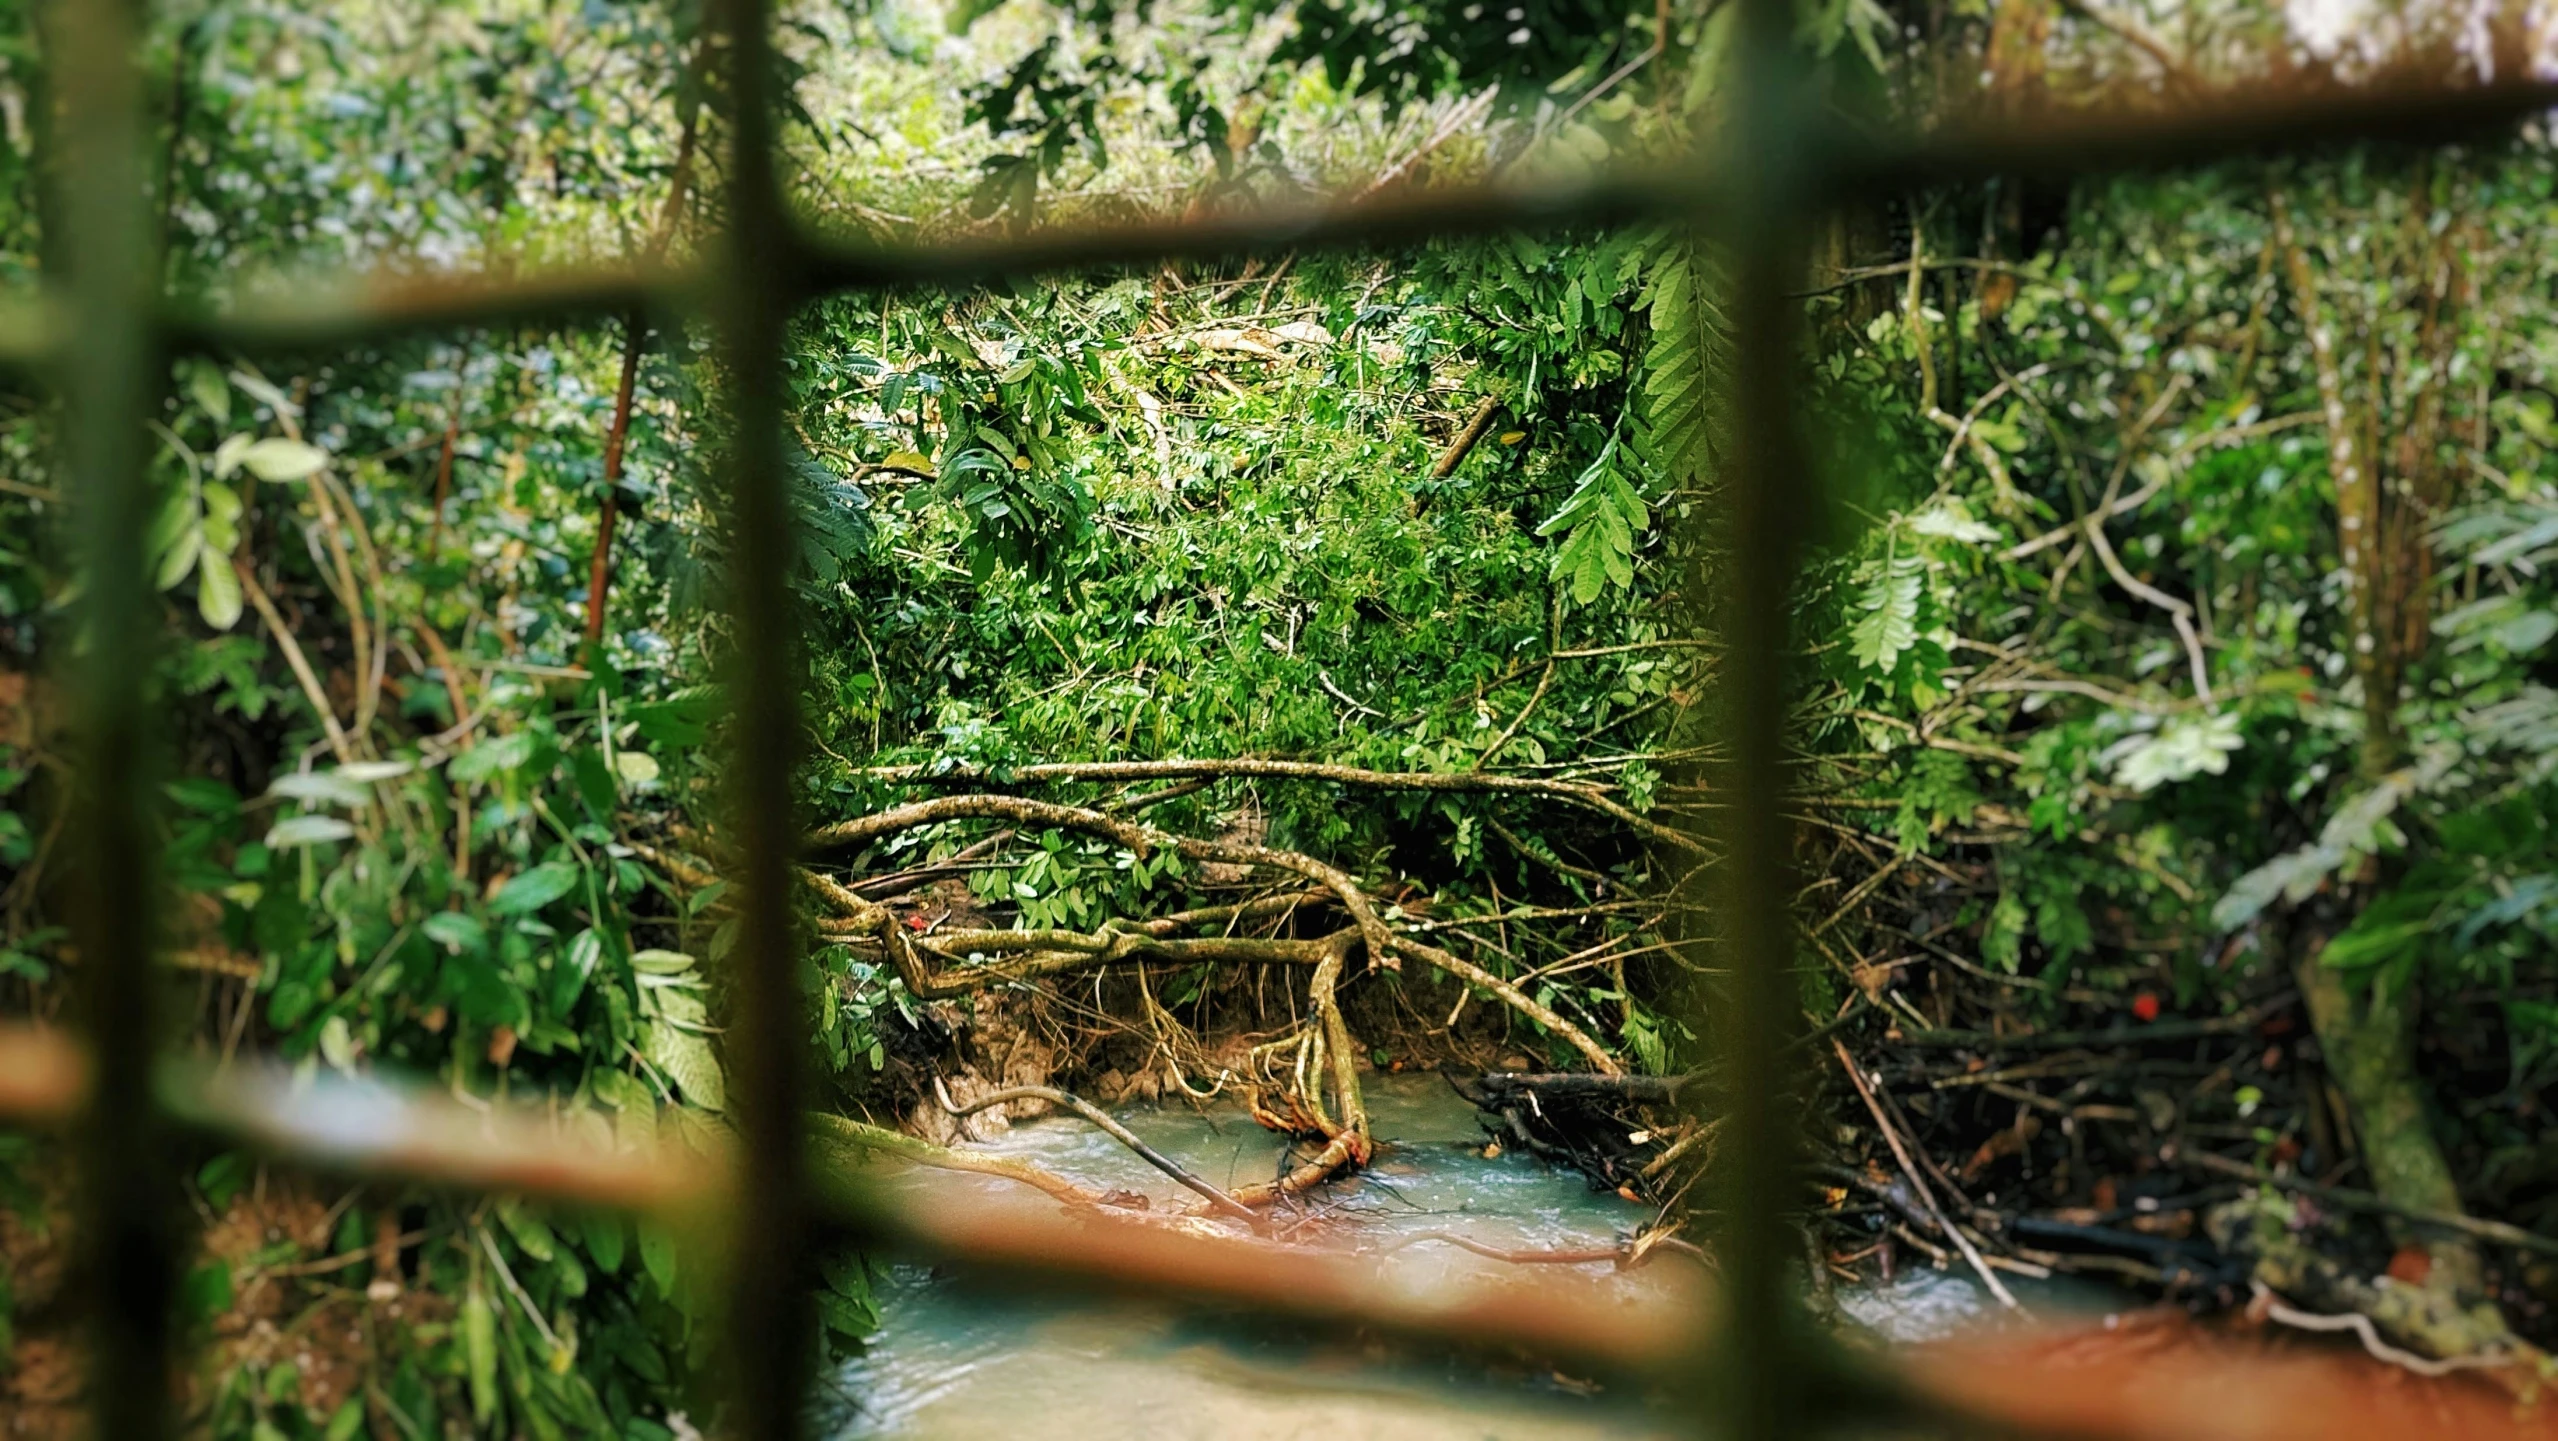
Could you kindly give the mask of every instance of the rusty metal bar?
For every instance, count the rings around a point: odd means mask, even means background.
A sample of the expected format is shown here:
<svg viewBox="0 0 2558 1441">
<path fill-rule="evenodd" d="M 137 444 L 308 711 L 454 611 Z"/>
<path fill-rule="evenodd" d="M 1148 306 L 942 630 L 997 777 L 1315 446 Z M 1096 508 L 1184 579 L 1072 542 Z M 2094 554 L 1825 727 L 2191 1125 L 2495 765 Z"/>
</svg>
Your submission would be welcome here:
<svg viewBox="0 0 2558 1441">
<path fill-rule="evenodd" d="M 1792 1441 L 1814 1415 L 1805 1322 L 1793 1294 L 1791 1259 L 1802 1251 L 1786 1214 L 1797 1187 L 1794 1087 L 1784 1043 L 1799 1028 L 1791 975 L 1793 838 L 1782 807 L 1787 778 L 1785 649 L 1801 512 L 1816 485 L 1795 429 L 1800 238 L 1826 162 L 1808 80 L 1795 50 L 1792 0 L 1742 0 L 1743 75 L 1727 128 L 1736 195 L 1734 224 L 1723 237 L 1734 362 L 1728 367 L 1731 455 L 1720 481 L 1719 525 L 1702 576 L 1710 625 L 1722 643 L 1720 675 L 1709 703 L 1720 745 L 1704 776 L 1707 789 L 1724 797 L 1706 840 L 1723 859 L 1698 873 L 1722 983 L 1709 988 L 1703 1027 L 1719 1064 L 1716 1087 L 1727 1162 L 1713 1179 L 1721 1215 L 1717 1237 L 1728 1316 L 1707 1363 L 1720 1418 L 1712 1433 L 1748 1441 Z"/>
<path fill-rule="evenodd" d="M 790 898 L 798 697 L 787 580 L 792 528 L 780 450 L 786 391 L 781 352 L 795 305 L 833 290 L 966 285 L 1021 274 L 1589 223 L 1720 221 L 1730 250 L 1734 443 L 1712 591 L 1726 655 L 1716 842 L 1727 859 L 1705 879 L 1728 981 L 1710 1009 L 1728 1116 L 1720 1317 L 1636 1324 L 1544 1292 L 1501 1300 L 1398 1295 L 1355 1267 L 1125 1223 L 900 1208 L 853 1184 L 822 1197 L 829 1213 L 868 1237 L 1002 1267 L 1010 1276 L 1260 1304 L 1283 1314 L 1519 1345 L 1645 1372 L 1711 1369 L 1723 1430 L 1742 1437 L 1791 1436 L 1831 1409 L 1837 1371 L 1811 1348 L 1788 1292 L 1786 1200 L 1796 1153 L 1784 1039 L 1794 1025 L 1783 733 L 1788 597 L 1815 482 L 1795 429 L 1796 270 L 1804 221 L 1818 205 L 1993 175 L 2077 176 L 2364 140 L 2439 145 L 2558 105 L 2558 86 L 2520 80 L 2453 88 L 2252 92 L 2170 110 L 2056 116 L 1909 138 L 1865 135 L 1819 109 L 1800 69 L 1787 0 L 1743 0 L 1747 65 L 1726 160 L 1542 186 L 1485 185 L 1175 222 L 1051 230 L 1003 240 L 899 247 L 804 234 L 788 210 L 781 178 L 766 4 L 724 0 L 715 8 L 733 69 L 728 228 L 703 267 L 578 270 L 517 279 L 409 275 L 339 281 L 217 311 L 165 308 L 154 291 L 132 0 L 54 0 L 46 37 L 60 119 L 60 232 L 47 238 L 68 286 L 0 301 L 0 365 L 57 364 L 68 409 L 65 456 L 84 584 L 71 686 L 78 742 L 72 916 L 93 1067 L 55 1038 L 0 1037 L 0 1113 L 84 1106 L 82 1254 L 94 1305 L 91 1385 L 99 1435 L 145 1437 L 168 1429 L 174 1195 L 161 1131 L 173 1117 L 337 1167 L 661 1210 L 718 1198 L 733 1225 L 726 1327 L 732 1430 L 754 1438 L 794 1434 L 812 1350 L 806 1276 L 815 1216 L 801 1122 L 800 948 Z M 731 420 L 729 502 L 737 712 L 729 795 L 742 902 L 731 1060 L 742 1149 L 734 1166 L 566 1144 L 517 1115 L 474 1116 L 384 1086 L 302 1085 L 263 1069 L 157 1071 L 150 731 L 143 698 L 152 638 L 142 429 L 161 375 L 161 348 L 320 349 L 403 330 L 623 313 L 665 305 L 706 311 L 717 321 Z"/>
<path fill-rule="evenodd" d="M 2014 176 L 2071 181 L 2122 172 L 2163 170 L 2244 158 L 2299 154 L 2333 146 L 2364 144 L 2423 148 L 2480 140 L 2558 108 L 2558 82 L 2519 74 L 2474 84 L 2392 81 L 2363 86 L 2259 84 L 2173 107 L 2069 109 L 1950 122 L 1925 138 L 1905 139 L 1833 132 L 1820 198 L 1837 204 L 1915 188 Z"/>
<path fill-rule="evenodd" d="M 731 542 L 729 576 L 736 711 L 726 766 L 741 895 L 728 1046 L 732 1107 L 744 1147 L 727 1262 L 725 1337 L 730 1434 L 762 1441 L 796 1435 L 815 1347 L 802 1111 L 806 1000 L 791 871 L 799 837 L 792 783 L 801 742 L 793 608 L 788 590 L 793 524 L 781 450 L 787 384 L 782 352 L 799 287 L 795 233 L 781 184 L 768 8 L 761 0 L 723 0 L 711 11 L 729 49 L 732 130 L 727 193 L 729 220 L 714 299 L 729 405 L 727 524 Z"/>
<path fill-rule="evenodd" d="M 1349 204 L 1284 204 L 1189 220 L 1055 228 L 997 240 L 889 246 L 847 236 L 799 235 L 796 294 L 803 299 L 843 290 L 970 284 L 1033 273 L 1330 247 L 1409 244 L 1432 238 L 1566 225 L 1709 220 L 1730 192 L 1731 177 L 1710 164 L 1626 167 L 1584 180 L 1537 184 L 1496 183 L 1393 192 Z M 1950 124 L 1923 138 L 1877 136 L 1816 115 L 1801 127 L 1807 144 L 1828 157 L 1818 197 L 1835 202 L 2007 174 L 2065 178 L 2362 142 L 2426 146 L 2478 138 L 2558 106 L 2558 84 L 2517 77 L 2479 85 L 2245 92 L 2171 110 L 2056 111 L 2050 115 Z M 724 282 L 704 267 L 629 264 L 524 275 L 343 274 L 300 278 L 227 306 L 177 305 L 164 320 L 174 346 L 260 351 L 321 349 L 398 332 L 613 315 L 632 309 L 700 309 Z M 21 296 L 0 302 L 0 366 L 40 361 L 68 332 L 38 298 Z"/>
<path fill-rule="evenodd" d="M 626 1210 L 668 1213 L 722 1201 L 733 1165 L 725 1149 L 686 1155 L 622 1136 L 597 1112 L 594 1126 L 578 1127 L 572 1113 L 499 1102 L 471 1107 L 435 1089 L 374 1076 L 351 1080 L 326 1073 L 304 1079 L 283 1064 L 250 1059 L 221 1067 L 197 1058 L 164 1058 L 155 1065 L 153 1089 L 165 1114 L 183 1125 L 297 1164 L 348 1175 L 427 1182 L 465 1190 L 495 1190 Z M 0 1024 L 0 1121 L 56 1126 L 78 1120 L 90 1096 L 93 1074 L 88 1051 L 60 1030 L 21 1024 Z"/>
<path fill-rule="evenodd" d="M 79 1006 L 96 1064 L 77 1147 L 82 1204 L 77 1253 L 88 1305 L 88 1379 L 99 1436 L 158 1437 L 170 1426 L 178 1187 L 150 1079 L 160 1034 L 162 974 L 152 964 L 161 877 L 151 804 L 160 763 L 146 698 L 157 621 L 144 544 L 151 513 L 143 429 L 158 396 L 162 369 L 151 322 L 158 273 L 143 168 L 137 6 L 124 0 L 56 0 L 47 11 L 51 101 L 58 107 L 60 148 L 54 158 L 60 232 L 49 237 L 50 259 L 64 266 L 72 325 L 57 374 L 66 406 L 63 454 L 82 593 L 67 646 L 75 748 L 68 878 Z"/>
<path fill-rule="evenodd" d="M 702 271 L 653 261 L 632 264 L 559 269 L 523 274 L 363 272 L 307 276 L 260 287 L 250 297 L 219 306 L 182 302 L 169 305 L 163 318 L 172 345 L 180 350 L 319 351 L 402 332 L 597 318 L 652 309 L 698 306 L 715 278 Z"/>
<path fill-rule="evenodd" d="M 1367 1256 L 1194 1231 L 1174 1223 L 951 1190 L 920 1201 L 828 1165 L 812 1194 L 818 1216 L 875 1246 L 1027 1285 L 1110 1293 L 1179 1306 L 1234 1307 L 1307 1324 L 1364 1326 L 1436 1347 L 1560 1361 L 1597 1375 L 1660 1383 L 1688 1378 L 1720 1334 L 1713 1286 L 1672 1284 L 1650 1301 L 1542 1268 L 1520 1277 L 1485 1272 L 1425 1293 L 1394 1284 Z M 2126 1351 L 2115 1332 L 2090 1349 L 2066 1327 L 2004 1331 L 1847 1363 L 1816 1357 L 1806 1381 L 1809 1403 L 1822 1419 L 1897 1417 L 2113 1441 L 2389 1441 L 2419 1433 L 2487 1439 L 2545 1435 L 2537 1417 L 2514 1413 L 2490 1391 L 2409 1390 L 2381 1408 L 2327 1357 L 2254 1355 L 2245 1341 L 2216 1340 Z M 521 1101 L 472 1110 L 431 1087 L 323 1076 L 299 1081 L 285 1067 L 242 1061 L 223 1071 L 193 1060 L 162 1062 L 158 1088 L 173 1116 L 188 1125 L 294 1165 L 362 1178 L 390 1178 L 653 1214 L 676 1223 L 727 1213 L 734 1155 L 716 1143 L 607 1139 L 606 1129 Z M 0 1121 L 61 1126 L 79 1121 L 88 1080 L 85 1053 L 61 1031 L 0 1024 Z"/>
</svg>

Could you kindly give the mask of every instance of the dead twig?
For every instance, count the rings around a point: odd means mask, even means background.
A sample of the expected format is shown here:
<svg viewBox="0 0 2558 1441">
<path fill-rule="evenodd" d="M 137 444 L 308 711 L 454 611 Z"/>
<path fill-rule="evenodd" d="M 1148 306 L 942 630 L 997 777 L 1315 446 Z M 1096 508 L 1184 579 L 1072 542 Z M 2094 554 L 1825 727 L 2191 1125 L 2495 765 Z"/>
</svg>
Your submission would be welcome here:
<svg viewBox="0 0 2558 1441">
<path fill-rule="evenodd" d="M 1839 1062 L 1884 1137 L 1912 1189 L 1927 1210 L 1939 1232 L 1953 1242 L 1989 1290 L 2007 1309 L 2022 1310 L 2020 1304 L 1996 1275 L 1969 1238 L 1948 1219 L 1913 1160 L 1909 1150 L 1884 1113 L 1873 1092 L 1842 1043 L 1833 1038 L 1832 1047 Z"/>
</svg>

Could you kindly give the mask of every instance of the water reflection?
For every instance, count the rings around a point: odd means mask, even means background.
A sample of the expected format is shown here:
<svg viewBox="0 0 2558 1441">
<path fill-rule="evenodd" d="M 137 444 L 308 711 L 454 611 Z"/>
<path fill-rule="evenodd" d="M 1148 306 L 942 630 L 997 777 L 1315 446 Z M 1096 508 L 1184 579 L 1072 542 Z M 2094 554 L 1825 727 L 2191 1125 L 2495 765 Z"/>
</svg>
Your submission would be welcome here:
<svg viewBox="0 0 2558 1441">
<path fill-rule="evenodd" d="M 1433 1360 L 1263 1323 L 1110 1303 L 997 1293 L 913 1267 L 897 1267 L 882 1289 L 882 1340 L 829 1380 L 830 1434 L 844 1438 L 1110 1437 L 1415 1441 L 1653 1436 L 1677 1432 L 1633 1397 L 1588 1395 L 1570 1378 L 1462 1360 Z M 1412 1285 L 1499 1264 L 1419 1237 L 1440 1230 L 1508 1249 L 1602 1247 L 1629 1236 L 1651 1211 L 1524 1156 L 1486 1157 L 1473 1110 L 1433 1075 L 1386 1075 L 1364 1081 L 1376 1135 L 1389 1144 L 1358 1184 L 1332 1188 L 1298 1215 L 1299 1236 L 1379 1254 L 1393 1279 Z M 1221 1186 L 1266 1179 L 1286 1166 L 1285 1144 L 1237 1110 L 1146 1105 L 1119 1113 L 1148 1142 Z M 986 1144 L 1096 1187 L 1141 1191 L 1164 1209 L 1185 1207 L 1192 1197 L 1091 1127 L 1067 1117 L 1018 1123 Z M 1847 1315 L 1897 1341 L 1940 1336 L 1981 1315 L 1983 1298 L 1968 1280 L 1919 1269 L 1886 1288 L 1840 1295 Z M 1622 1275 L 1603 1263 L 1573 1268 L 1637 1298 L 1689 1262 L 1671 1257 Z M 992 1178 L 925 1172 L 900 1179 L 900 1186 L 1011 1188 Z"/>
</svg>

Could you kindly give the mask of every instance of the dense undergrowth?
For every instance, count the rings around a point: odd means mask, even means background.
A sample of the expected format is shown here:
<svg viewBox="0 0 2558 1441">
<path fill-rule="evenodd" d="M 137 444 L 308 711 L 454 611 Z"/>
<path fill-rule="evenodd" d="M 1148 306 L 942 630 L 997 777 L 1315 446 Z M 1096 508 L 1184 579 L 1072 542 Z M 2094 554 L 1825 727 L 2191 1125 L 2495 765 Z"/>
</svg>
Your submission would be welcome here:
<svg viewBox="0 0 2558 1441">
<path fill-rule="evenodd" d="M 2556 1049 L 2548 967 L 2551 555 L 2549 329 L 2532 244 L 2550 199 L 2537 145 L 2042 189 L 2003 181 L 1851 213 L 1824 235 L 1802 375 L 1838 497 L 1799 597 L 1795 782 L 1804 1013 L 1883 1085 L 1873 1114 L 1826 1069 L 1825 1241 L 1847 1267 L 1978 1241 L 2005 1263 L 2121 1274 L 2210 1303 L 2280 1257 L 2228 1217 L 2229 1175 L 2180 1180 L 2179 1151 L 2378 1192 L 2384 1211 L 2289 1288 L 2444 1350 L 2441 1316 L 2386 1311 L 2363 1279 L 2388 1272 L 2546 1337 L 2547 1265 L 2406 1218 L 2464 1208 L 2543 1225 L 2558 1169 L 2537 1136 Z M 1359 1075 L 1407 1065 L 1680 1073 L 1699 1063 L 1701 759 L 1723 346 L 1710 251 L 1649 229 L 1310 255 L 818 303 L 793 326 L 788 367 L 810 881 L 809 1061 L 830 1111 L 952 1136 L 935 1097 L 1062 1081 L 1109 1099 L 1235 1091 L 1303 1142 L 1311 1187 L 1366 1159 Z M 721 874 L 721 378 L 704 336 L 669 316 L 598 328 L 509 327 L 332 352 L 186 359 L 156 424 L 170 966 L 194 1052 L 420 1076 L 474 1101 L 556 1102 L 590 1129 L 705 1145 L 726 1126 L 722 1036 L 736 927 Z M 976 16 L 901 5 L 791 15 L 792 149 L 810 215 L 873 236 L 928 237 L 1656 156 L 1715 115 L 1728 15 L 1676 6 L 1606 25 L 1539 7 L 1527 48 L 1424 43 L 1260 7 L 1161 8 L 1142 22 L 1014 4 Z M 180 7 L 155 29 L 170 285 L 189 300 L 256 292 L 262 273 L 386 258 L 414 267 L 696 252 L 718 225 L 719 65 L 688 7 Z M 330 1188 L 209 1145 L 190 1155 L 192 1416 L 214 1434 L 676 1434 L 708 1333 L 698 1257 L 654 1227 L 384 1187 Z M 51 401 L 29 387 L 0 395 L 0 990 L 12 1012 L 57 1017 L 77 965 L 57 920 L 65 748 L 53 681 L 74 612 Z M 1903 42 L 1874 5 L 1807 7 L 1806 44 L 1857 106 L 2097 99 L 2136 63 L 2117 37 L 2015 2 Z M 40 1142 L 10 1143 L 6 1386 L 28 1415 L 74 1398 L 60 1172 Z M 0 269 L 41 267 L 39 44 L 10 10 Z M 1557 1152 L 1675 1214 L 1711 1147 L 1710 1122 L 1656 1111 L 1632 1146 L 1562 1137 Z M 2184 57 L 2198 82 L 2320 62 L 2243 7 Z M 872 1328 L 863 1262 L 833 1257 L 819 1303 L 836 1345 Z M 1950 1209 L 1921 1206 L 1868 1122 L 1909 1131 Z M 1389 18 L 1426 38 L 1477 29 L 1425 6 Z"/>
</svg>

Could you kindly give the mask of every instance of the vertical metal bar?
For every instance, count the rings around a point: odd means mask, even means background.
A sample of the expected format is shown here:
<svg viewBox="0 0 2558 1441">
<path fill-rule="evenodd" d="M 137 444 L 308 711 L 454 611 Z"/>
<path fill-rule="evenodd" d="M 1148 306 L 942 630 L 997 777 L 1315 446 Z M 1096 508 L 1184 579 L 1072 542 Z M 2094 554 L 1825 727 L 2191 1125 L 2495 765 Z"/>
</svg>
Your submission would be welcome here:
<svg viewBox="0 0 2558 1441">
<path fill-rule="evenodd" d="M 151 317 L 157 273 L 142 158 L 142 88 L 135 62 L 139 7 L 124 0 L 57 0 L 48 13 L 49 82 L 61 122 L 52 172 L 60 233 L 47 237 L 48 262 L 64 266 L 74 324 L 62 367 L 64 490 L 71 500 L 82 596 L 67 645 L 77 760 L 72 808 L 71 918 L 81 1006 L 97 1070 L 79 1148 L 82 1171 L 81 1256 L 89 1303 L 90 1391 L 98 1436 L 120 1438 L 164 1435 L 170 1420 L 175 1188 L 150 1087 L 159 1021 L 152 949 L 160 881 L 150 802 L 157 766 L 146 703 L 155 610 L 144 550 L 149 511 L 143 436 L 161 372 Z"/>
<path fill-rule="evenodd" d="M 726 1052 L 733 1078 L 735 1118 L 745 1143 L 727 1300 L 731 1434 L 753 1439 L 795 1434 L 813 1347 L 805 1249 L 808 1235 L 800 1067 L 806 1039 L 789 877 L 798 839 L 791 783 L 800 740 L 787 573 L 792 529 L 781 454 L 785 330 L 797 296 L 798 248 L 780 184 L 767 7 L 758 0 L 722 0 L 717 13 L 730 52 L 732 117 L 727 244 L 717 300 L 732 424 L 728 511 L 731 538 L 732 675 L 737 705 L 729 799 L 742 892 L 733 1020 Z"/>
<path fill-rule="evenodd" d="M 1797 340 L 1792 294 L 1806 176 L 1804 96 L 1790 0 L 1745 0 L 1743 70 L 1728 142 L 1738 201 L 1728 263 L 1735 363 L 1730 368 L 1733 451 L 1722 485 L 1721 542 L 1711 548 L 1712 611 L 1724 654 L 1717 696 L 1720 756 L 1706 776 L 1719 806 L 1719 856 L 1704 878 L 1723 976 L 1706 1019 L 1723 1068 L 1727 1167 L 1720 1186 L 1720 1261 L 1725 1311 L 1713 1361 L 1723 1434 L 1738 1438 L 1795 1438 L 1809 1410 L 1797 1308 L 1788 1292 L 1792 1245 L 1784 1215 L 1797 1165 L 1783 1043 L 1797 1028 L 1791 905 L 1793 836 L 1781 810 L 1786 787 L 1784 662 L 1795 549 L 1811 479 L 1796 429 L 1792 394 Z"/>
</svg>

